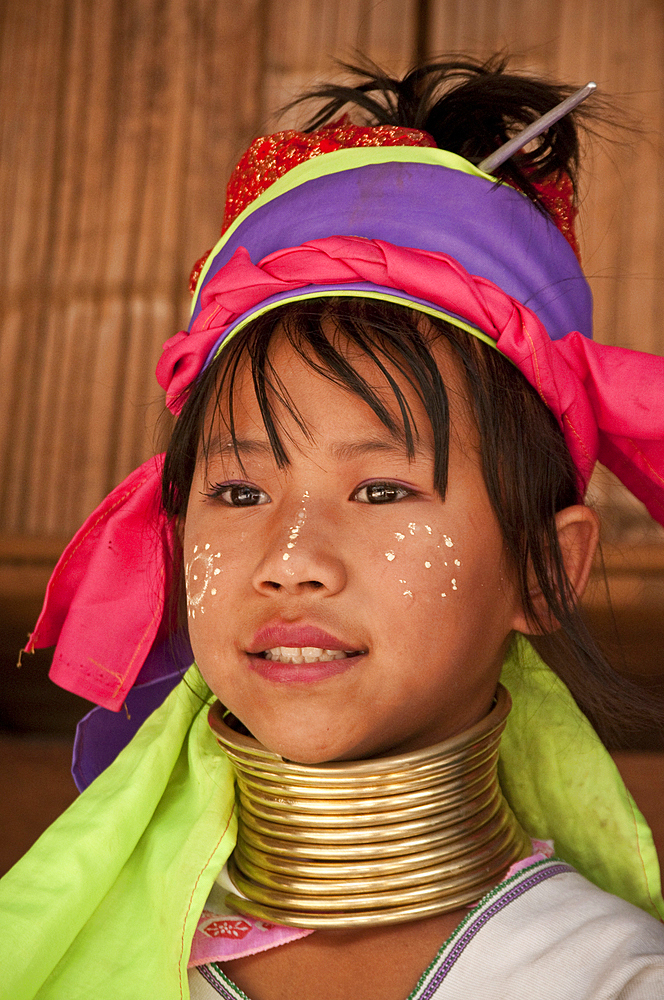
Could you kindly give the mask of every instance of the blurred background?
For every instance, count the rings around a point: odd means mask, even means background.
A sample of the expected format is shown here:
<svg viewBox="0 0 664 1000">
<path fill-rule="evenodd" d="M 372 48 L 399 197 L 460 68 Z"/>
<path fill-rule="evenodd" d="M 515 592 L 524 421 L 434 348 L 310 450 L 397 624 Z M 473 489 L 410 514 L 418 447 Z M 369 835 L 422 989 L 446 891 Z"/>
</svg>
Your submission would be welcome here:
<svg viewBox="0 0 664 1000">
<path fill-rule="evenodd" d="M 48 652 L 16 659 L 37 616 L 48 576 L 67 540 L 108 491 L 157 449 L 166 431 L 154 368 L 162 343 L 186 322 L 189 268 L 218 238 L 229 170 L 254 136 L 301 123 L 302 112 L 277 116 L 278 109 L 316 79 L 344 79 L 332 57 L 351 60 L 358 51 L 396 73 L 420 59 L 455 50 L 486 58 L 497 50 L 512 54 L 513 67 L 579 85 L 592 79 L 630 118 L 636 130 L 587 149 L 578 233 L 596 304 L 596 336 L 600 340 L 664 355 L 664 200 L 662 144 L 664 108 L 664 6 L 660 0 L 341 0 L 6 0 L 0 6 L 0 671 L 0 872 L 7 869 L 76 794 L 68 770 L 75 723 L 91 706 L 48 683 Z M 599 563 L 585 605 L 589 620 L 606 645 L 615 665 L 661 698 L 664 692 L 664 534 L 606 472 L 599 470 L 590 493 L 604 516 L 604 569 Z M 650 730 L 615 747 L 617 762 L 663 845 L 661 809 L 664 799 L 663 734 Z"/>
</svg>

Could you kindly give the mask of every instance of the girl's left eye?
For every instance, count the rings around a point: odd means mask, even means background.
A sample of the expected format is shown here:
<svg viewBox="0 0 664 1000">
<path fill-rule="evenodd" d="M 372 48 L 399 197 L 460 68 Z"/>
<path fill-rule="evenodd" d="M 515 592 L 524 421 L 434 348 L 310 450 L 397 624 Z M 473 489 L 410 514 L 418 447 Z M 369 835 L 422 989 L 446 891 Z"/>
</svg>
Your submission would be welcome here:
<svg viewBox="0 0 664 1000">
<path fill-rule="evenodd" d="M 375 504 L 390 504 L 414 495 L 414 491 L 406 487 L 396 483 L 387 481 L 376 481 L 359 487 L 353 494 L 352 499 L 362 503 Z"/>
<path fill-rule="evenodd" d="M 207 495 L 214 500 L 220 500 L 223 504 L 233 507 L 250 507 L 272 503 L 268 494 L 254 486 L 241 483 L 215 484 Z"/>
</svg>

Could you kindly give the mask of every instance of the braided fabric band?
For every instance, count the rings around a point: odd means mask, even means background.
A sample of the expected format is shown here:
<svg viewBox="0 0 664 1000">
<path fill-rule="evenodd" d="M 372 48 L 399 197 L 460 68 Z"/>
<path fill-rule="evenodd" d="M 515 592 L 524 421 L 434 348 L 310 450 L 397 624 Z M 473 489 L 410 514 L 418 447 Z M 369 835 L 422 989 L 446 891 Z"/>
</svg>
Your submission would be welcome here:
<svg viewBox="0 0 664 1000">
<path fill-rule="evenodd" d="M 266 750 L 254 739 L 234 733 L 223 720 L 224 708 L 217 702 L 209 712 L 210 726 L 236 768 L 241 808 L 237 846 L 229 862 L 230 878 L 247 900 L 231 894 L 226 901 L 239 911 L 282 924 L 312 928 L 338 928 L 400 923 L 455 910 L 482 897 L 513 862 L 531 852 L 531 844 L 502 796 L 496 772 L 500 739 L 511 705 L 509 693 L 501 686 L 491 713 L 469 730 L 433 747 L 403 755 L 367 761 L 316 765 L 293 764 Z"/>
</svg>

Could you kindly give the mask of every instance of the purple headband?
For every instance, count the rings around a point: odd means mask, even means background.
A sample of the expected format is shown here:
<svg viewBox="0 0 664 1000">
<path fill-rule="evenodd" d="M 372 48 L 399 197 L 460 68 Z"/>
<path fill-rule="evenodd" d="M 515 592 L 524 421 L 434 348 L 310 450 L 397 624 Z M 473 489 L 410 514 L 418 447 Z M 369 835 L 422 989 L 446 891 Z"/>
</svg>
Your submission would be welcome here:
<svg viewBox="0 0 664 1000">
<path fill-rule="evenodd" d="M 348 149 L 318 157 L 295 168 L 251 204 L 212 251 L 193 299 L 190 330 L 199 315 L 204 287 L 241 246 L 245 248 L 254 264 L 275 251 L 331 236 L 352 235 L 411 248 L 442 252 L 454 258 L 472 275 L 488 279 L 537 315 L 553 341 L 573 330 L 592 337 L 592 295 L 572 248 L 549 217 L 541 212 L 521 193 L 484 175 L 460 158 L 439 149 L 380 148 Z"/>
</svg>

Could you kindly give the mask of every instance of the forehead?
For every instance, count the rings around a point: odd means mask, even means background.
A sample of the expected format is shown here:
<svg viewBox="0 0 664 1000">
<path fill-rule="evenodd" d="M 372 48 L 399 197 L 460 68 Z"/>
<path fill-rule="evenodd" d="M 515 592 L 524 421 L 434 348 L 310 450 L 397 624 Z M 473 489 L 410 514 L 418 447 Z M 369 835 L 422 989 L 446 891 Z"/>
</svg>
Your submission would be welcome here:
<svg viewBox="0 0 664 1000">
<path fill-rule="evenodd" d="M 233 426 L 238 434 L 244 427 L 264 428 L 264 413 L 266 406 L 282 428 L 293 421 L 315 431 L 312 412 L 324 413 L 333 410 L 339 423 L 358 417 L 376 429 L 386 430 L 385 424 L 367 400 L 367 389 L 386 410 L 393 423 L 392 436 L 403 439 L 406 420 L 410 422 L 416 437 L 430 437 L 431 425 L 429 407 L 440 406 L 442 396 L 446 395 L 453 427 L 465 436 L 474 423 L 470 410 L 467 387 L 459 360 L 445 337 L 423 315 L 416 324 L 444 384 L 444 391 L 422 392 L 424 364 L 419 358 L 420 372 L 415 372 L 406 353 L 399 350 L 399 341 L 390 341 L 370 327 L 361 327 L 361 343 L 355 342 L 329 317 L 320 322 L 321 338 L 311 338 L 309 329 L 280 324 L 272 331 L 264 363 L 253 370 L 249 351 L 244 350 L 234 364 L 232 379 L 225 373 L 216 411 L 219 422 L 227 427 L 231 413 Z M 404 342 L 411 333 L 404 323 Z"/>
</svg>

